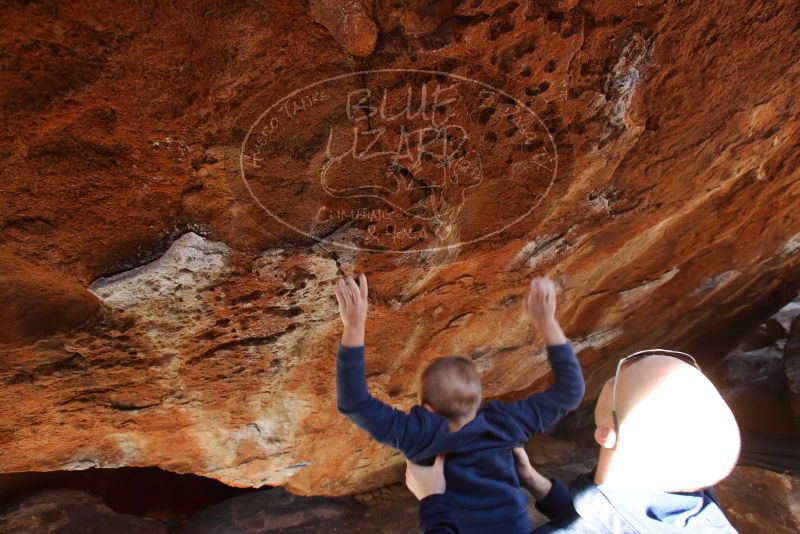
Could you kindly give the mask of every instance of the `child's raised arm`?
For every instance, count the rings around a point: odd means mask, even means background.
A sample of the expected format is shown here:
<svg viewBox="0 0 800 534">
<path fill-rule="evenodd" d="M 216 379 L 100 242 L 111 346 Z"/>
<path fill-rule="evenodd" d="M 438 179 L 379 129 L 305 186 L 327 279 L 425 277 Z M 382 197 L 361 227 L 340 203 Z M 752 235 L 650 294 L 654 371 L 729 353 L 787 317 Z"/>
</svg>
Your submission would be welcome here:
<svg viewBox="0 0 800 534">
<path fill-rule="evenodd" d="M 397 449 L 410 456 L 426 446 L 436 432 L 437 428 L 444 421 L 423 410 L 412 410 L 411 416 L 391 407 L 368 394 L 365 374 L 364 345 L 368 300 L 368 290 L 366 276 L 361 272 L 358 286 L 351 276 L 340 280 L 335 290 L 341 318 L 344 326 L 341 342 L 338 348 L 336 367 L 337 409 L 355 424 L 367 432 L 376 440 Z"/>
<path fill-rule="evenodd" d="M 555 383 L 548 389 L 517 402 L 500 404 L 501 409 L 513 418 L 522 429 L 526 437 L 543 431 L 561 418 L 568 412 L 578 407 L 585 393 L 585 386 L 581 369 L 573 349 L 563 332 L 555 316 L 556 303 L 555 286 L 549 278 L 535 278 L 531 281 L 529 291 L 522 301 L 522 305 L 526 314 L 538 328 L 547 346 L 548 359 L 555 375 Z"/>
</svg>

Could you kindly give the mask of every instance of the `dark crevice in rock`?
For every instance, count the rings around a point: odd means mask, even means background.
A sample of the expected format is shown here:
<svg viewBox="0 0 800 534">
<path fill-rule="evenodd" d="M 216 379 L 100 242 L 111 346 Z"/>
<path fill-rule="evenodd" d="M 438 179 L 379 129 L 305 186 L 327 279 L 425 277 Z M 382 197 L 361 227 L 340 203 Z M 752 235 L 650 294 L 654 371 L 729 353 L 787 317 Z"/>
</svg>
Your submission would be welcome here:
<svg viewBox="0 0 800 534">
<path fill-rule="evenodd" d="M 154 467 L 125 467 L 109 469 L 92 468 L 80 471 L 28 472 L 5 474 L 0 475 L 0 508 L 5 510 L 40 492 L 57 490 L 79 490 L 89 495 L 99 497 L 113 512 L 157 519 L 169 530 L 177 529 L 192 515 L 225 499 L 253 492 L 257 490 L 234 488 L 211 479 L 192 474 L 177 474 Z M 58 506 L 59 500 L 55 494 L 47 499 L 51 506 Z M 99 516 L 86 526 L 95 528 L 100 525 Z M 72 521 L 77 520 L 77 516 L 71 516 Z"/>
<path fill-rule="evenodd" d="M 118 411 L 139 411 L 158 406 L 162 403 L 159 402 L 146 404 L 133 403 L 117 402 L 113 402 L 108 406 L 112 409 Z"/>
<path fill-rule="evenodd" d="M 231 300 L 231 304 L 236 305 L 236 304 L 247 303 L 262 298 L 264 295 L 263 291 L 257 290 L 252 291 L 252 292 L 236 297 Z"/>
<path fill-rule="evenodd" d="M 200 355 L 190 358 L 187 362 L 193 362 L 213 356 L 216 352 L 226 350 L 232 350 L 238 348 L 259 346 L 268 345 L 274 343 L 284 335 L 295 330 L 298 325 L 292 324 L 285 329 L 276 333 L 264 336 L 256 336 L 231 340 L 217 345 L 207 350 Z"/>
<path fill-rule="evenodd" d="M 32 373 L 38 376 L 47 376 L 56 373 L 80 371 L 86 369 L 87 365 L 86 360 L 80 353 L 72 353 L 69 357 L 52 363 L 40 366 L 34 369 Z"/>
</svg>

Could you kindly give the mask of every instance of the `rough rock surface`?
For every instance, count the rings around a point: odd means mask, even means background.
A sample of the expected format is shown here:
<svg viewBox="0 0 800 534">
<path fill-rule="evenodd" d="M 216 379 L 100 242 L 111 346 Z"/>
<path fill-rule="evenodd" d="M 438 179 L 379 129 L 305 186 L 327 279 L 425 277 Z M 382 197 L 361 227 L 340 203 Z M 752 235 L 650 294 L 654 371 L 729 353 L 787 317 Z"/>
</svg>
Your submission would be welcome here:
<svg viewBox="0 0 800 534">
<path fill-rule="evenodd" d="M 739 532 L 757 534 L 791 534 L 800 531 L 800 483 L 797 478 L 753 467 L 737 467 L 730 476 L 717 486 L 717 492 L 722 506 L 726 514 Z"/>
<path fill-rule="evenodd" d="M 340 273 L 367 272 L 372 294 L 367 338 L 369 384 L 377 395 L 407 409 L 415 401 L 414 375 L 427 360 L 444 353 L 468 354 L 482 370 L 487 397 L 518 395 L 543 387 L 549 374 L 536 336 L 519 312 L 519 297 L 530 275 L 549 273 L 561 287 L 560 319 L 580 350 L 592 396 L 617 354 L 659 344 L 700 351 L 788 302 L 800 290 L 800 62 L 800 30 L 796 2 L 478 1 L 462 2 L 337 2 L 187 3 L 62 2 L 4 3 L 0 8 L 0 118 L 0 255 L 19 263 L 0 262 L 13 300 L 0 315 L 0 464 L 6 472 L 131 465 L 197 473 L 239 486 L 282 485 L 297 493 L 337 495 L 374 488 L 400 479 L 401 459 L 348 424 L 334 409 L 333 357 L 339 329 L 332 287 Z"/>
<path fill-rule="evenodd" d="M 795 427 L 800 431 L 800 314 L 793 321 L 790 328 L 789 335 L 784 351 L 784 365 L 786 378 L 789 391 L 789 399 L 794 418 Z"/>
<path fill-rule="evenodd" d="M 26 498 L 0 511 L 0 529 L 7 534 L 23 534 L 34 533 L 38 534 L 79 532 L 85 534 L 104 534 L 110 532 L 123 532 L 133 534 L 165 534 L 169 531 L 157 521 L 128 515 L 118 514 L 106 506 L 100 498 L 76 490 L 49 490 Z"/>
<path fill-rule="evenodd" d="M 732 351 L 718 363 L 719 370 L 711 370 L 712 374 L 719 375 L 718 383 L 743 432 L 755 432 L 763 440 L 767 436 L 800 436 L 800 418 L 793 412 L 797 410 L 800 388 L 797 383 L 797 356 L 800 352 L 800 329 L 792 332 L 791 325 L 800 321 L 800 296 L 747 334 Z M 742 456 L 747 455 L 745 442 Z"/>
<path fill-rule="evenodd" d="M 377 28 L 365 11 L 363 5 L 357 0 L 310 0 L 309 5 L 309 12 L 312 18 L 324 26 L 329 30 L 332 36 L 354 56 L 368 56 L 374 49 L 377 37 Z"/>
<path fill-rule="evenodd" d="M 317 497 L 300 497 L 287 493 L 283 488 L 260 491 L 229 499 L 196 515 L 179 531 L 183 534 L 203 534 L 209 532 L 224 532 L 228 534 L 262 534 L 286 532 L 313 534 L 319 532 L 341 533 L 362 532 L 366 533 L 379 532 L 387 534 L 403 534 L 418 531 L 417 502 L 404 487 L 395 486 L 387 489 L 380 495 L 361 503 L 347 496 L 333 499 Z"/>
<path fill-rule="evenodd" d="M 86 288 L 55 270 L 29 263 L 19 259 L 0 255 L 0 300 L 4 304 L 0 309 L 0 343 L 13 345 L 22 344 L 63 331 L 67 331 L 95 317 L 100 310 L 100 302 Z"/>
</svg>

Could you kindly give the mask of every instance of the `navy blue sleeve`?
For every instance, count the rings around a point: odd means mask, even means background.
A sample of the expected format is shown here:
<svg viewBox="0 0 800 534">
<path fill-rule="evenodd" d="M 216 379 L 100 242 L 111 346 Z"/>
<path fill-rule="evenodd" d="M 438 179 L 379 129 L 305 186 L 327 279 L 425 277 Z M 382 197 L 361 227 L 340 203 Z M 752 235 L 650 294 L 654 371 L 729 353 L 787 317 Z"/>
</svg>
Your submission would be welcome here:
<svg viewBox="0 0 800 534">
<path fill-rule="evenodd" d="M 554 384 L 546 390 L 535 394 L 521 401 L 506 403 L 496 403 L 495 407 L 507 416 L 514 420 L 522 430 L 526 440 L 535 434 L 542 432 L 561 418 L 568 412 L 577 408 L 582 400 L 585 392 L 585 385 L 580 365 L 570 342 L 560 345 L 553 345 L 547 346 L 548 359 L 552 367 L 555 378 Z"/>
<path fill-rule="evenodd" d="M 444 495 L 440 494 L 436 494 L 423 498 L 419 503 L 419 511 L 420 531 L 424 534 L 459 534 L 461 531 L 458 526 Z"/>
<path fill-rule="evenodd" d="M 535 503 L 536 509 L 548 518 L 552 520 L 560 517 L 567 512 L 572 510 L 572 498 L 568 488 L 556 478 L 551 478 L 552 487 L 546 496 Z"/>
<path fill-rule="evenodd" d="M 368 391 L 365 375 L 364 346 L 349 347 L 339 344 L 336 365 L 336 377 L 337 407 L 339 411 L 376 440 L 401 451 L 408 457 L 412 456 L 428 446 L 445 422 L 441 417 L 421 409 L 413 409 L 409 415 L 389 406 L 370 395 Z"/>
</svg>

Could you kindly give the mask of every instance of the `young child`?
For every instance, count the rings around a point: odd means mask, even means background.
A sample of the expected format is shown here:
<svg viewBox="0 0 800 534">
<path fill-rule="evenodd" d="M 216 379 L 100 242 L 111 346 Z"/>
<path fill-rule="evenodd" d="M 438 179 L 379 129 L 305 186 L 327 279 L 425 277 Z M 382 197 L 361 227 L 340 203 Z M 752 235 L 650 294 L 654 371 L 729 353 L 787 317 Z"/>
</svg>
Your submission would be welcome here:
<svg viewBox="0 0 800 534">
<path fill-rule="evenodd" d="M 522 303 L 523 309 L 539 330 L 547 346 L 548 357 L 555 376 L 555 384 L 548 389 L 517 402 L 488 402 L 481 407 L 481 386 L 478 372 L 467 358 L 449 356 L 435 360 L 422 373 L 419 396 L 420 406 L 414 406 L 408 414 L 384 404 L 368 394 L 365 376 L 364 345 L 368 290 L 366 277 L 362 272 L 357 285 L 353 278 L 340 279 L 335 291 L 344 328 L 337 356 L 336 377 L 338 410 L 378 441 L 401 451 L 409 460 L 419 463 L 428 462 L 438 455 L 446 455 L 444 471 L 447 484 L 445 495 L 454 509 L 456 518 L 464 533 L 530 533 L 533 527 L 527 514 L 527 499 L 521 489 L 512 451 L 577 407 L 584 395 L 584 381 L 573 348 L 564 335 L 555 317 L 555 286 L 548 278 L 534 278 Z"/>
</svg>

